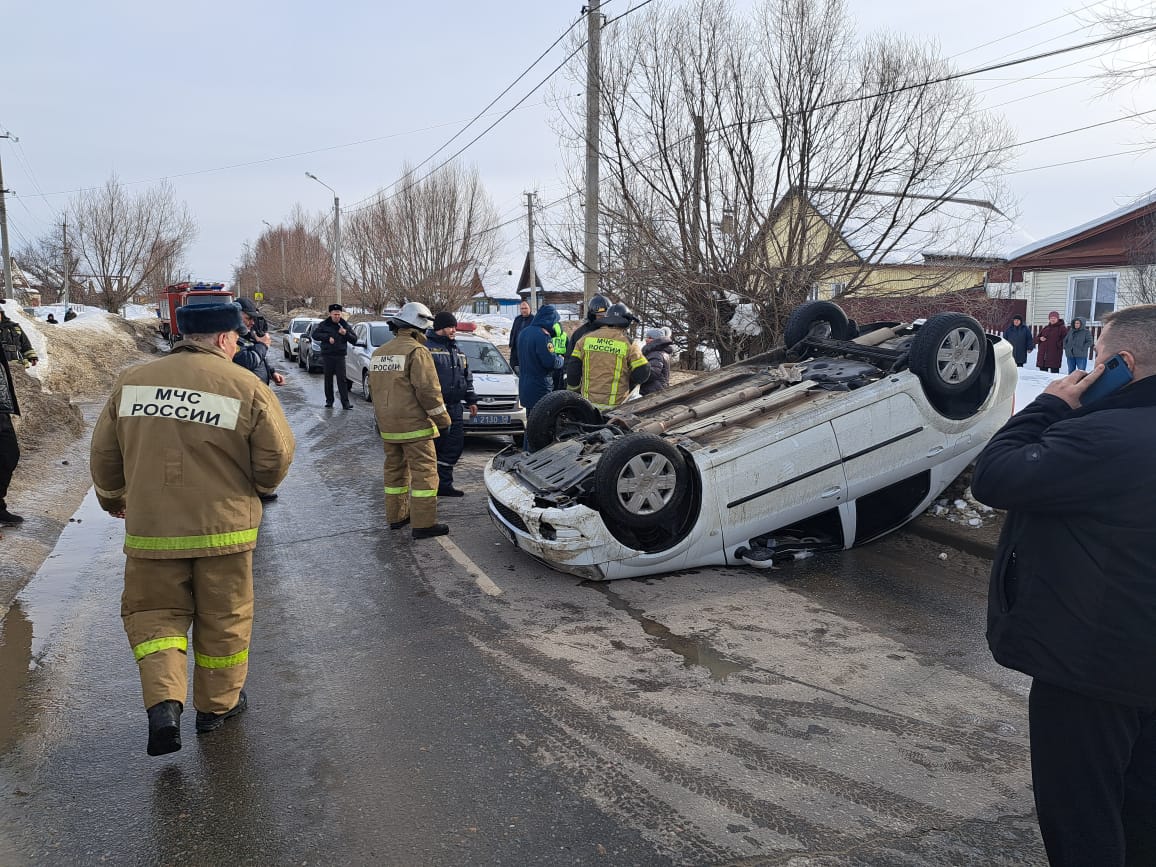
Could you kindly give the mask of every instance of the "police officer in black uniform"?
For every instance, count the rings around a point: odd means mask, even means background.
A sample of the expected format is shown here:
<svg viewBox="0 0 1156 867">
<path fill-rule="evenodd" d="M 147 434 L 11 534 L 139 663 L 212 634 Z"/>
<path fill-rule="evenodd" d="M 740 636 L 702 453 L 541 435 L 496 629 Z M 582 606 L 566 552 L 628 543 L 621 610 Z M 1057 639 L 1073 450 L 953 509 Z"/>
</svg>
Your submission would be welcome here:
<svg viewBox="0 0 1156 867">
<path fill-rule="evenodd" d="M 432 355 L 437 372 L 445 405 L 452 421 L 452 425 L 434 440 L 439 481 L 438 497 L 462 497 L 464 492 L 453 487 L 453 472 L 464 448 L 463 404 L 467 407 L 472 418 L 477 415 L 477 399 L 466 357 L 459 348 L 455 340 L 457 321 L 454 314 L 444 311 L 435 315 L 432 328 L 427 332 L 426 347 Z"/>
<path fill-rule="evenodd" d="M 19 462 L 20 452 L 11 416 L 19 415 L 19 409 L 9 364 L 6 353 L 0 351 L 0 412 L 0 524 L 11 526 L 17 525 L 23 522 L 23 518 L 9 510 L 5 499 L 11 479 Z"/>
<path fill-rule="evenodd" d="M 349 386 L 346 378 L 345 361 L 348 346 L 355 344 L 352 328 L 342 315 L 343 306 L 335 303 L 328 306 L 329 317 L 315 326 L 312 337 L 321 345 L 326 407 L 331 409 L 334 401 L 333 380 L 336 375 L 339 394 L 343 408 L 350 411 L 353 407 L 349 397 Z"/>
</svg>

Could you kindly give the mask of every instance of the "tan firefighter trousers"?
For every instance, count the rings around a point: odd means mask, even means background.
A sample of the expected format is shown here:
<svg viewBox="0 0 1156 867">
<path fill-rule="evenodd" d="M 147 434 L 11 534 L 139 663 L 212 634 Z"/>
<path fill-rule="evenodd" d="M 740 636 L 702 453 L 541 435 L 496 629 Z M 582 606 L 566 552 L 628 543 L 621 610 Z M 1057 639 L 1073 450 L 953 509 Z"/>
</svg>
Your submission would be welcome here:
<svg viewBox="0 0 1156 867">
<path fill-rule="evenodd" d="M 439 482 L 435 447 L 432 438 L 420 441 L 403 443 L 383 442 L 385 452 L 384 479 L 387 522 L 395 523 L 410 516 L 412 528 L 432 527 L 437 521 L 437 490 Z"/>
<path fill-rule="evenodd" d="M 253 613 L 252 550 L 233 554 L 186 559 L 150 559 L 127 557 L 122 608 L 123 623 L 139 667 L 145 708 L 167 699 L 187 703 L 187 635 L 191 625 L 195 664 L 193 690 L 195 709 L 209 713 L 222 713 L 232 709 L 245 682 Z"/>
</svg>

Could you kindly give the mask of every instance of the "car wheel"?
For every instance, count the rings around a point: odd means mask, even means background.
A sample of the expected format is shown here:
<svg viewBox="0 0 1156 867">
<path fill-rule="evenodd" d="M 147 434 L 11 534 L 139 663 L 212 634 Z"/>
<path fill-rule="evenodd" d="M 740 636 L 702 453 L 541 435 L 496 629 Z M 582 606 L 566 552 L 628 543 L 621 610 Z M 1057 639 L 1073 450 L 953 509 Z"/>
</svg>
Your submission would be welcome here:
<svg viewBox="0 0 1156 867">
<path fill-rule="evenodd" d="M 616 439 L 608 445 L 600 458 L 595 471 L 595 497 L 601 513 L 608 522 L 617 522 L 635 529 L 645 529 L 673 522 L 690 488 L 689 470 L 681 453 L 672 443 L 654 434 L 630 434 Z"/>
<path fill-rule="evenodd" d="M 810 337 L 824 338 L 836 340 L 847 340 L 849 335 L 849 320 L 842 308 L 832 302 L 826 301 L 811 301 L 801 305 L 790 314 L 784 330 L 784 345 L 789 348 Z"/>
<path fill-rule="evenodd" d="M 527 419 L 525 437 L 531 452 L 544 448 L 560 438 L 568 425 L 579 424 L 600 424 L 603 420 L 601 414 L 589 401 L 574 392 L 566 391 L 554 391 L 546 395 L 537 402 L 531 410 Z"/>
<path fill-rule="evenodd" d="M 363 369 L 361 383 L 363 399 L 367 402 L 372 402 L 372 399 L 370 389 L 368 371 L 364 370 Z"/>
<path fill-rule="evenodd" d="M 929 318 L 917 331 L 911 344 L 908 365 L 930 393 L 947 396 L 964 392 L 974 384 L 981 374 L 987 343 L 982 327 L 974 318 L 961 313 L 940 313 Z"/>
</svg>

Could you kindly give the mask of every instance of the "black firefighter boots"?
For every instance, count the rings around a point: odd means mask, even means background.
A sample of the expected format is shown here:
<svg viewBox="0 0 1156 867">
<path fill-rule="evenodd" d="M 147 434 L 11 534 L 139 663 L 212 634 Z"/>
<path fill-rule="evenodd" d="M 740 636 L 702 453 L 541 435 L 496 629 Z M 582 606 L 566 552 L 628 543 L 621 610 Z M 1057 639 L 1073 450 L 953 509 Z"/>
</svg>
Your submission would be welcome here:
<svg viewBox="0 0 1156 867">
<path fill-rule="evenodd" d="M 148 708 L 149 734 L 147 752 L 148 756 L 157 756 L 179 751 L 181 747 L 180 721 L 183 705 L 176 700 L 165 700 Z"/>
<path fill-rule="evenodd" d="M 412 537 L 416 540 L 432 538 L 449 534 L 449 529 L 448 525 L 439 523 L 428 527 L 414 527 L 412 530 Z"/>
<path fill-rule="evenodd" d="M 23 517 L 10 512 L 6 506 L 0 500 L 0 525 L 11 526 L 16 526 L 24 522 Z"/>
<path fill-rule="evenodd" d="M 244 690 L 240 690 L 237 704 L 230 710 L 224 713 L 216 714 L 198 711 L 196 715 L 196 734 L 204 734 L 212 732 L 222 727 L 227 719 L 234 717 L 244 712 L 247 707 L 247 696 Z"/>
<path fill-rule="evenodd" d="M 406 517 L 398 521 L 390 522 L 389 526 L 391 530 L 397 530 L 402 528 L 410 524 L 410 517 L 406 515 Z"/>
<path fill-rule="evenodd" d="M 437 495 L 439 497 L 445 497 L 456 498 L 465 496 L 465 492 L 455 488 L 451 485 L 438 488 Z"/>
</svg>

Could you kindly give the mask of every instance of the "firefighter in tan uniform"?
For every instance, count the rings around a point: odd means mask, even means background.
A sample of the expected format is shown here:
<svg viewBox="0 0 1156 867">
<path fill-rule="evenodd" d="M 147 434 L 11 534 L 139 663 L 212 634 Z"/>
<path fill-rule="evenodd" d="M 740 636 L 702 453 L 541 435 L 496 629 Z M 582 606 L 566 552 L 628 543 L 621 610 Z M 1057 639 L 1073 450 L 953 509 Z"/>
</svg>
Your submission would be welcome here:
<svg viewBox="0 0 1156 867">
<path fill-rule="evenodd" d="M 259 495 L 273 491 L 286 475 L 295 449 L 294 438 L 279 403 L 267 385 L 232 361 L 242 320 L 237 304 L 214 303 L 177 308 L 177 325 L 186 339 L 166 357 L 122 373 L 94 429 L 91 450 L 91 473 L 101 508 L 125 520 L 125 583 L 121 616 L 139 669 L 149 721 L 148 754 L 160 755 L 181 749 L 180 717 L 187 695 L 187 635 L 191 624 L 195 666 L 193 691 L 197 734 L 213 731 L 248 706 L 244 691 L 253 613 L 252 558 L 262 514 Z"/>
<path fill-rule="evenodd" d="M 567 385 L 600 409 L 611 409 L 623 403 L 634 387 L 646 381 L 650 375 L 649 364 L 638 345 L 632 342 L 626 332 L 632 322 L 638 321 L 624 304 L 610 305 L 605 315 L 598 323 L 599 327 L 587 333 L 578 340 L 566 365 Z"/>
<path fill-rule="evenodd" d="M 444 403 L 439 379 L 433 359 L 425 344 L 425 333 L 435 319 L 427 306 L 410 301 L 388 323 L 396 337 L 373 352 L 369 376 L 375 414 L 385 452 L 384 475 L 386 515 L 391 529 L 399 529 L 412 522 L 413 539 L 430 538 L 447 534 L 449 526 L 437 522 L 437 492 L 439 485 L 434 439 L 451 425 L 452 420 Z"/>
</svg>

